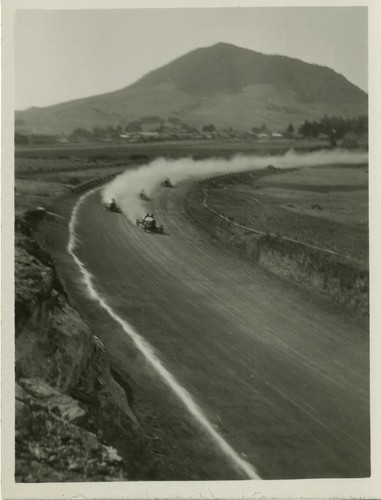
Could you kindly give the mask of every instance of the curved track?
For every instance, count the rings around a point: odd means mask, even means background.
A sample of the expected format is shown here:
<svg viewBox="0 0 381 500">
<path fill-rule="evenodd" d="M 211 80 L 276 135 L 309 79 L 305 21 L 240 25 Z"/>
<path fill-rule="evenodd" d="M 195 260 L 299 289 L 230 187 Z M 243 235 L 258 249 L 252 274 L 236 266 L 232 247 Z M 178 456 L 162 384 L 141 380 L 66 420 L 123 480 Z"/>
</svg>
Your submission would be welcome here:
<svg viewBox="0 0 381 500">
<path fill-rule="evenodd" d="M 131 224 L 123 215 L 103 211 L 98 193 L 90 194 L 79 210 L 77 232 L 80 242 L 76 253 L 94 277 L 97 288 L 117 314 L 135 326 L 138 332 L 151 344 L 166 367 L 189 392 L 228 443 L 242 456 L 255 467 L 263 478 L 363 477 L 369 475 L 369 358 L 367 334 L 323 307 L 322 303 L 311 298 L 300 290 L 270 275 L 258 267 L 249 265 L 222 251 L 192 225 L 181 210 L 185 187 L 159 190 L 151 207 L 160 223 L 165 227 L 165 235 L 145 233 Z"/>
</svg>

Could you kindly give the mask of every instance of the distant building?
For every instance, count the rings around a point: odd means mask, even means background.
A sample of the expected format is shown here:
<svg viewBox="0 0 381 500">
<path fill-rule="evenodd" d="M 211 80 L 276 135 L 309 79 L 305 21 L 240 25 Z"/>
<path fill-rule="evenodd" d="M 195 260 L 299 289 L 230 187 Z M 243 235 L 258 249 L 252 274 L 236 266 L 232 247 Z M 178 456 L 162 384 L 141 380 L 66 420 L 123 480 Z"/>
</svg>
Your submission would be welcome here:
<svg viewBox="0 0 381 500">
<path fill-rule="evenodd" d="M 160 135 L 158 131 L 143 131 L 138 134 L 139 136 L 148 138 L 153 137 L 158 137 Z"/>
<path fill-rule="evenodd" d="M 42 134 L 33 134 L 29 136 L 29 142 L 32 144 L 51 144 L 58 143 L 58 137 L 54 135 Z"/>
<path fill-rule="evenodd" d="M 318 139 L 325 140 L 327 140 L 331 137 L 327 134 L 321 133 L 318 135 Z"/>
<path fill-rule="evenodd" d="M 161 122 L 157 121 L 151 121 L 153 122 L 148 122 L 144 123 L 144 121 L 141 125 L 141 128 L 142 132 L 158 132 L 161 126 Z"/>
</svg>

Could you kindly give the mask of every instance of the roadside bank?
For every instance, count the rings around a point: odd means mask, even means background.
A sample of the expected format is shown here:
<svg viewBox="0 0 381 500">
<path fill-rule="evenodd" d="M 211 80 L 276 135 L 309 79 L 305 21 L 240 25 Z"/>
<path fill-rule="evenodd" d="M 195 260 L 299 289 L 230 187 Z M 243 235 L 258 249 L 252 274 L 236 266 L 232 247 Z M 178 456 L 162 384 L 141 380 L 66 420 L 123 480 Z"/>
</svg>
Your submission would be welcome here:
<svg viewBox="0 0 381 500">
<path fill-rule="evenodd" d="M 369 272 L 364 263 L 345 255 L 341 255 L 333 250 L 320 247 L 307 241 L 300 240 L 271 232 L 271 228 L 264 230 L 263 221 L 257 222 L 257 227 L 247 225 L 244 210 L 248 209 L 244 202 L 239 200 L 243 207 L 234 207 L 234 211 L 228 206 L 218 205 L 217 200 L 221 192 L 226 199 L 232 186 L 249 184 L 253 185 L 266 176 L 284 175 L 284 171 L 280 171 L 271 166 L 259 171 L 229 175 L 209 179 L 193 185 L 188 191 L 184 201 L 186 213 L 197 226 L 228 248 L 241 258 L 262 266 L 278 276 L 289 280 L 332 301 L 347 314 L 357 319 L 365 325 L 369 316 Z M 254 191 L 256 197 L 254 201 L 259 213 L 261 200 Z"/>
<path fill-rule="evenodd" d="M 79 314 L 72 306 L 50 256 L 36 241 L 31 230 L 32 222 L 30 216 L 16 217 L 15 246 L 15 308 L 16 318 L 15 329 L 16 357 L 15 361 L 16 391 L 16 480 L 20 482 L 126 480 L 136 478 L 135 457 L 142 435 L 136 418 L 130 408 L 125 391 L 116 381 L 112 375 L 107 355 L 101 341 L 93 335 Z M 129 453 L 125 453 L 127 446 L 121 447 L 111 432 L 112 428 L 123 429 L 123 437 L 118 439 L 128 442 Z M 123 452 L 118 451 L 111 443 Z"/>
</svg>

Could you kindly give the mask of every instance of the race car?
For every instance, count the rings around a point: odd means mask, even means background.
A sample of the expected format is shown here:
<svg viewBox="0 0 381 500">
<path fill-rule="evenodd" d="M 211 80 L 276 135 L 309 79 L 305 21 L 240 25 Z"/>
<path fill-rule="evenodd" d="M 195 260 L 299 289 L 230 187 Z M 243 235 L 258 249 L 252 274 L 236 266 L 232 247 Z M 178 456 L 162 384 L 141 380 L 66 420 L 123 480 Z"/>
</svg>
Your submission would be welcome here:
<svg viewBox="0 0 381 500">
<path fill-rule="evenodd" d="M 164 229 L 163 225 L 158 226 L 153 214 L 147 214 L 144 218 L 140 219 L 136 219 L 136 224 L 139 228 L 141 225 L 146 233 L 147 231 L 156 233 L 163 234 Z"/>
<path fill-rule="evenodd" d="M 169 178 L 167 178 L 163 181 L 162 182 L 162 186 L 165 187 L 174 187 L 174 186 Z"/>
<path fill-rule="evenodd" d="M 145 189 L 142 189 L 139 194 L 139 198 L 145 201 L 149 201 L 150 199 L 144 190 Z"/>
<path fill-rule="evenodd" d="M 111 211 L 114 212 L 120 213 L 121 211 L 116 202 L 114 198 L 111 199 L 111 200 L 104 202 L 104 206 L 106 209 Z"/>
</svg>

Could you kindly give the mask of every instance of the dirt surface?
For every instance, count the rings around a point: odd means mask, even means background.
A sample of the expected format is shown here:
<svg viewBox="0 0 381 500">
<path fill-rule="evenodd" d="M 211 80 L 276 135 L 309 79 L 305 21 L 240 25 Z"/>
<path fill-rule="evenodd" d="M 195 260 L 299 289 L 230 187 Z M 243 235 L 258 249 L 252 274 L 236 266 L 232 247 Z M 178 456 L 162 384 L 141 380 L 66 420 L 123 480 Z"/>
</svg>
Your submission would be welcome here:
<svg viewBox="0 0 381 500">
<path fill-rule="evenodd" d="M 186 219 L 182 206 L 185 187 L 172 190 L 162 189 L 150 208 L 165 227 L 165 235 L 147 234 L 135 227 L 122 215 L 103 211 L 98 192 L 90 196 L 80 210 L 78 232 L 80 244 L 77 253 L 94 277 L 97 288 L 117 313 L 135 326 L 140 334 L 153 346 L 159 357 L 179 382 L 186 387 L 224 438 L 266 478 L 359 477 L 369 476 L 369 374 L 367 333 L 346 321 L 322 302 L 255 266 L 250 266 L 219 249 Z M 79 275 L 74 281 L 68 267 L 73 265 L 62 254 L 60 262 L 67 261 L 66 284 L 93 331 L 101 337 L 121 378 L 128 377 L 138 396 L 133 406 L 134 413 L 144 422 L 147 433 L 157 431 L 158 442 L 155 454 L 166 457 L 162 473 L 168 479 L 232 479 L 240 476 L 138 354 L 125 334 L 84 295 Z M 57 248 L 59 237 L 49 243 Z M 128 376 L 124 369 L 124 364 L 128 364 Z M 149 425 L 149 413 L 154 421 Z"/>
</svg>

